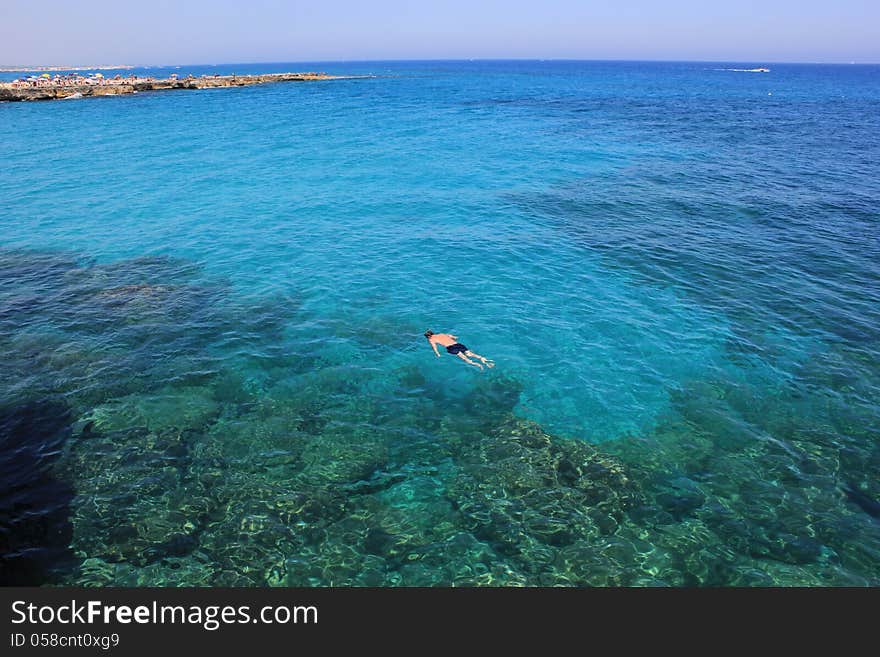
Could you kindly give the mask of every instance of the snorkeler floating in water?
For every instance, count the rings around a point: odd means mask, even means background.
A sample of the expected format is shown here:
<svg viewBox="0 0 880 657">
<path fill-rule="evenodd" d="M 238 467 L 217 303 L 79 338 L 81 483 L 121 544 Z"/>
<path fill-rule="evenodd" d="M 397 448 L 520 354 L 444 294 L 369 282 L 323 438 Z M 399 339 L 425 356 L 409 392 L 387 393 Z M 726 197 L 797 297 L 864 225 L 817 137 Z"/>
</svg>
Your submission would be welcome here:
<svg viewBox="0 0 880 657">
<path fill-rule="evenodd" d="M 483 365 L 472 360 L 469 358 L 475 358 L 481 361 L 487 367 L 492 368 L 495 364 L 493 361 L 471 351 L 464 345 L 457 342 L 458 337 L 450 334 L 436 333 L 428 329 L 424 335 L 428 340 L 437 357 L 441 357 L 436 344 L 438 344 L 446 348 L 447 352 L 458 357 L 467 363 L 483 370 Z"/>
</svg>

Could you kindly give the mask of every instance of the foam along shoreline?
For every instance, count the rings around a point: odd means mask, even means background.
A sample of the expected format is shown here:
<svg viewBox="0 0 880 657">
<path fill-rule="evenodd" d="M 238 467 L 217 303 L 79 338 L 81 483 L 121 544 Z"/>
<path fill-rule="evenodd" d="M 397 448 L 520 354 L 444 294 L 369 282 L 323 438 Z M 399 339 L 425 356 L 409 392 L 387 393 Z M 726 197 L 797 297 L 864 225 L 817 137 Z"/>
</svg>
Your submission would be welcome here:
<svg viewBox="0 0 880 657">
<path fill-rule="evenodd" d="M 174 76 L 163 79 L 157 79 L 146 77 L 127 77 L 105 78 L 101 77 L 81 78 L 57 77 L 53 79 L 41 78 L 0 83 L 0 101 L 29 101 L 62 99 L 74 97 L 121 95 L 145 91 L 155 91 L 177 89 L 198 89 L 243 86 L 280 82 L 318 81 L 322 80 L 339 79 L 344 76 L 332 76 L 321 73 L 273 73 L 275 74 L 208 76 L 178 78 Z"/>
</svg>

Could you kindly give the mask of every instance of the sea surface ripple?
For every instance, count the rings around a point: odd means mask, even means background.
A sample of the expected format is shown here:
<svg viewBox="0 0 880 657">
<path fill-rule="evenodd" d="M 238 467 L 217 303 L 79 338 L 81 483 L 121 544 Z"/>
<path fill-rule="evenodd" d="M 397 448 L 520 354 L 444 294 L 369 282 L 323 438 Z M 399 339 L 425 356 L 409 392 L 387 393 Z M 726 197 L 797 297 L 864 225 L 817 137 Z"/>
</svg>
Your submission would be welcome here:
<svg viewBox="0 0 880 657">
<path fill-rule="evenodd" d="M 39 103 L 0 103 L 0 344 L 6 356 L 0 364 L 0 579 L 6 583 L 130 585 L 879 585 L 880 572 L 880 66 L 773 65 L 770 74 L 746 75 L 714 64 L 497 61 L 244 65 L 135 71 L 151 75 L 312 70 L 371 77 Z M 484 373 L 431 353 L 421 334 L 428 328 L 452 333 L 498 366 Z"/>
</svg>

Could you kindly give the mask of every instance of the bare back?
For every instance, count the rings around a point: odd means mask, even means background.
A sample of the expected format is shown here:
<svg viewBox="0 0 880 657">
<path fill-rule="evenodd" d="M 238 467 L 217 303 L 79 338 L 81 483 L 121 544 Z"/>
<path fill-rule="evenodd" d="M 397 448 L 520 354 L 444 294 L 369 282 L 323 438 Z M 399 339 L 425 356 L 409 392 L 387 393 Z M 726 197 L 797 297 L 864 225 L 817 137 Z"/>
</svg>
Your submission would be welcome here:
<svg viewBox="0 0 880 657">
<path fill-rule="evenodd" d="M 435 333 L 429 339 L 430 342 L 435 342 L 443 347 L 447 347 L 451 346 L 457 342 L 457 337 L 453 335 L 449 334 Z"/>
</svg>

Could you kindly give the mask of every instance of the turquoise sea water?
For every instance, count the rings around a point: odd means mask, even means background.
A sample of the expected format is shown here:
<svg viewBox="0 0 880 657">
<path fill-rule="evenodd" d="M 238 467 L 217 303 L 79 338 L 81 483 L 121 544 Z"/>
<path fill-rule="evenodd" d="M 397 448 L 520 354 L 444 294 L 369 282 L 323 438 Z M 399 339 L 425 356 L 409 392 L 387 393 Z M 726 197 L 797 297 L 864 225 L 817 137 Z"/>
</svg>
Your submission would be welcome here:
<svg viewBox="0 0 880 657">
<path fill-rule="evenodd" d="M 773 65 L 767 74 L 723 70 L 753 65 L 554 62 L 401 62 L 217 66 L 138 71 L 155 75 L 316 70 L 368 78 L 0 106 L 0 347 L 0 547 L 3 582 L 125 585 L 878 585 L 880 576 L 880 66 Z M 436 360 L 421 335 L 427 329 L 451 332 L 498 366 L 482 374 L 447 355 Z"/>
</svg>

